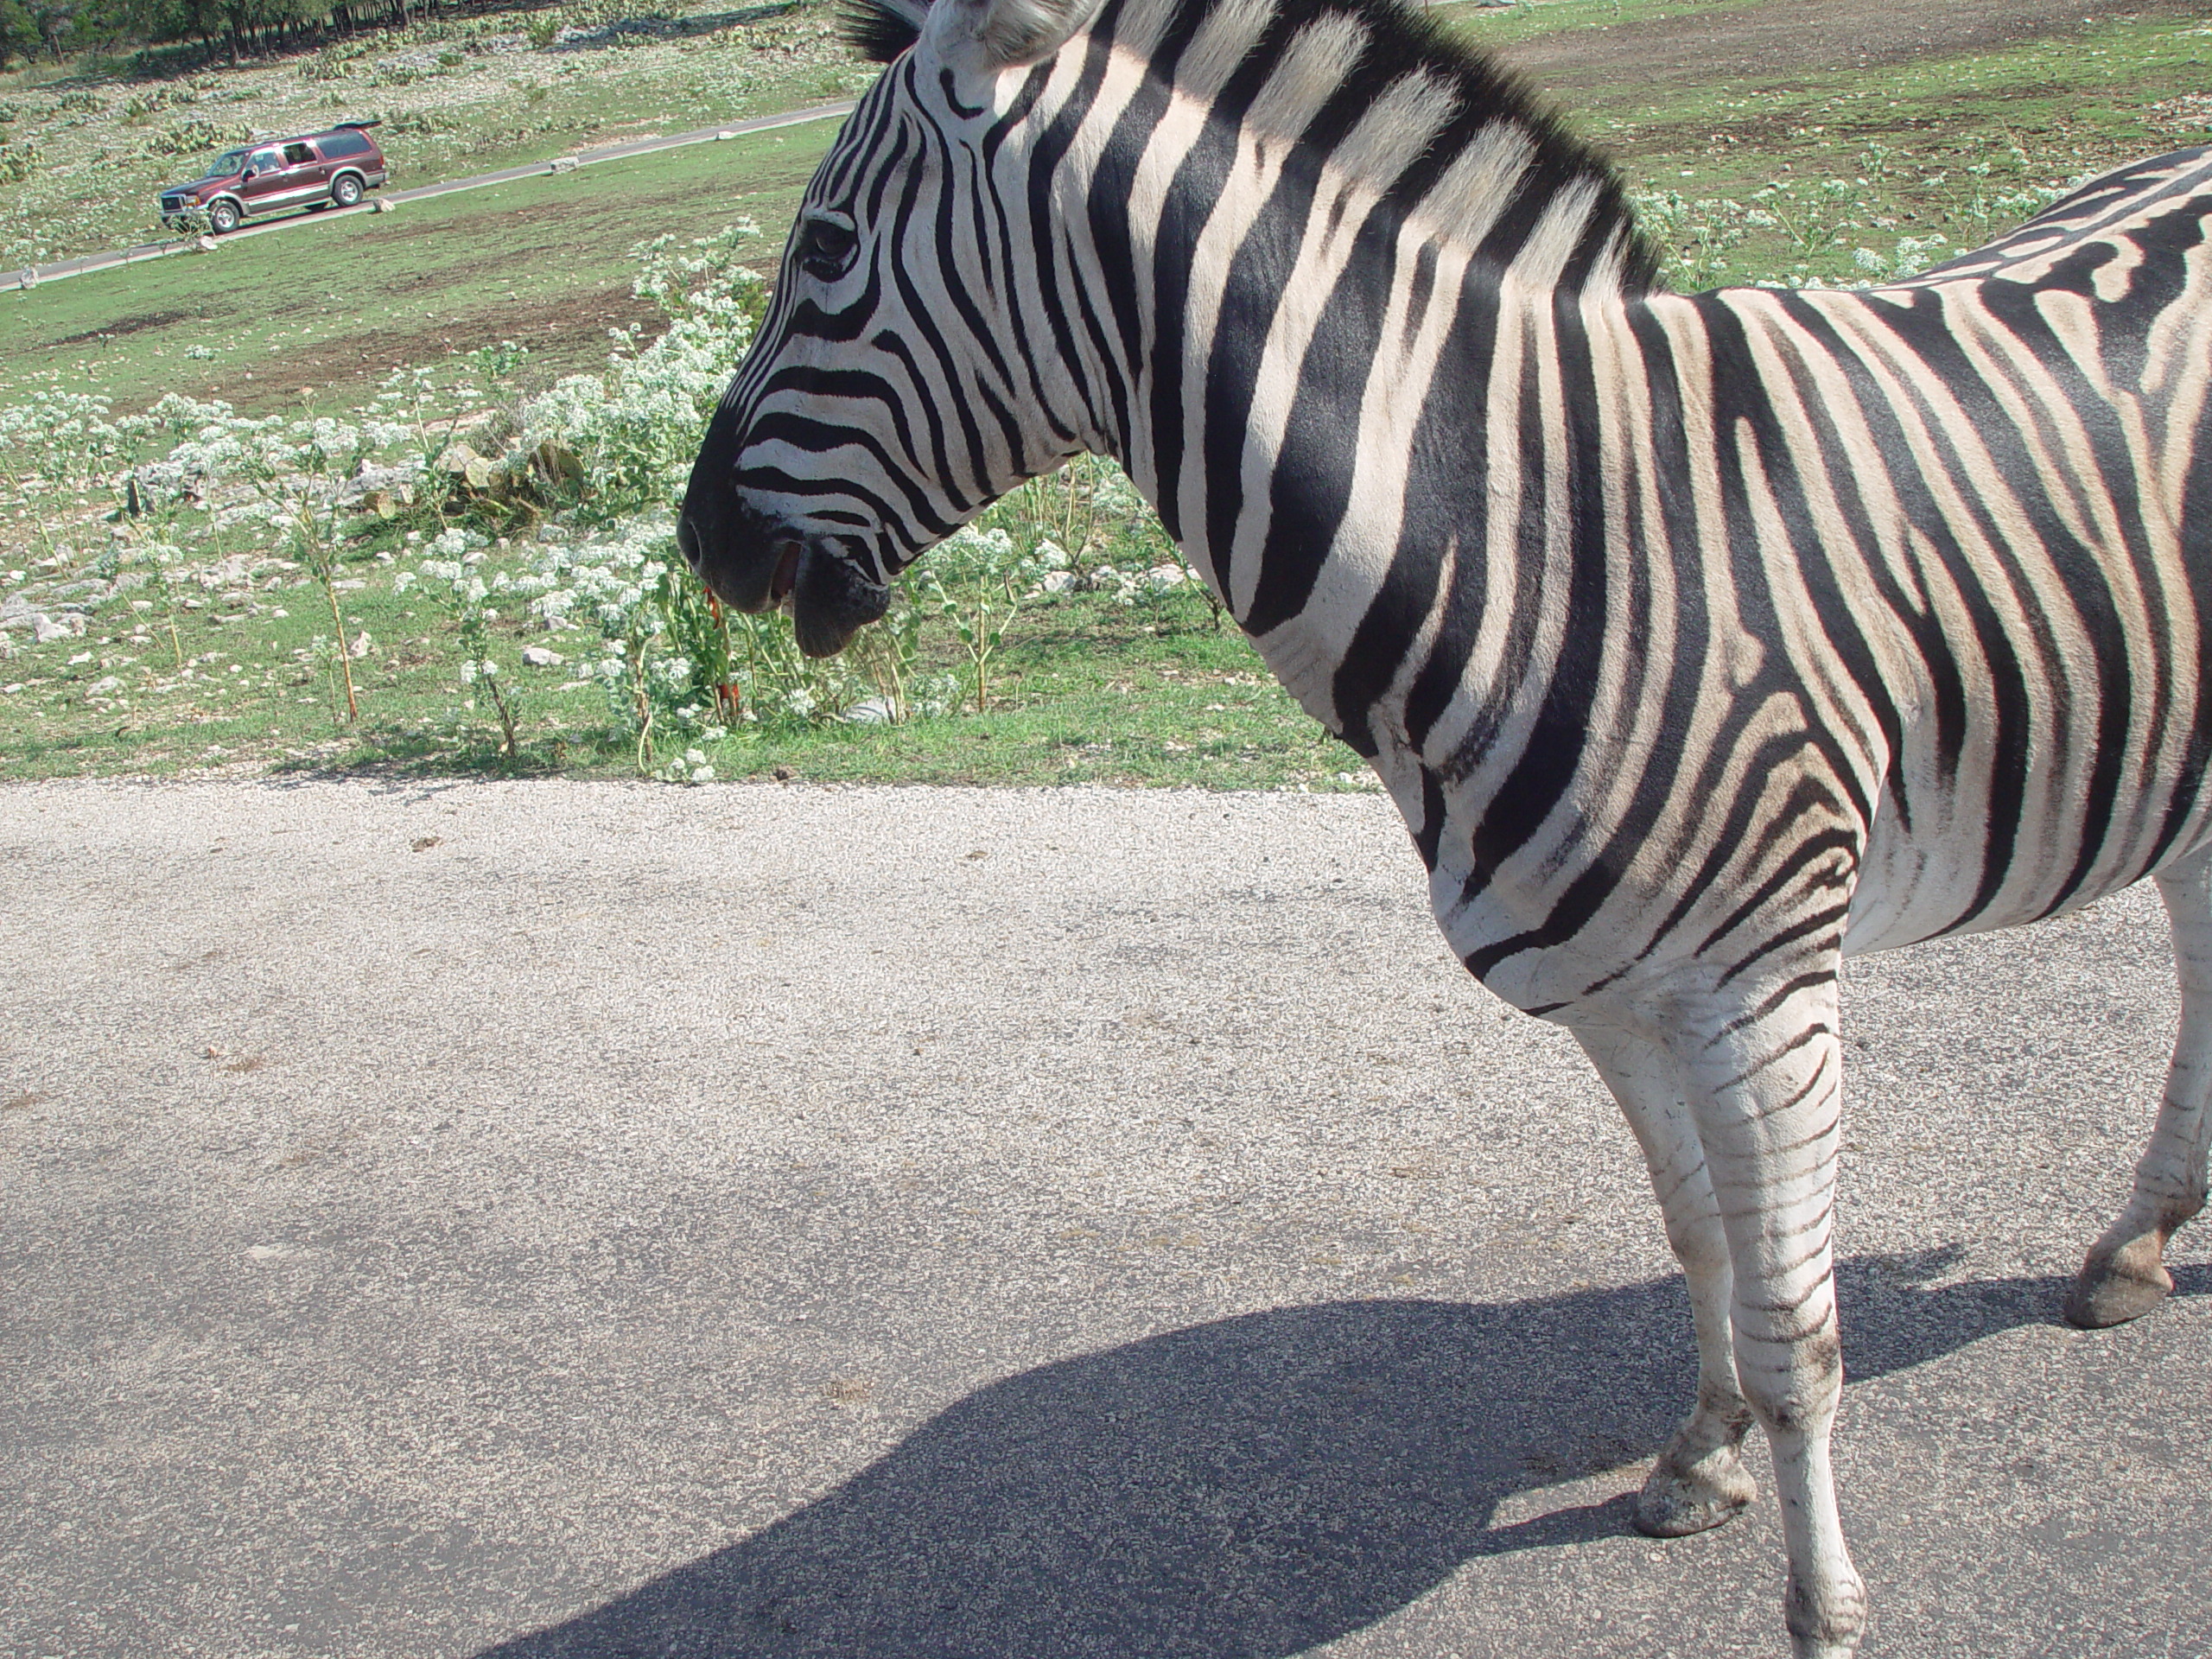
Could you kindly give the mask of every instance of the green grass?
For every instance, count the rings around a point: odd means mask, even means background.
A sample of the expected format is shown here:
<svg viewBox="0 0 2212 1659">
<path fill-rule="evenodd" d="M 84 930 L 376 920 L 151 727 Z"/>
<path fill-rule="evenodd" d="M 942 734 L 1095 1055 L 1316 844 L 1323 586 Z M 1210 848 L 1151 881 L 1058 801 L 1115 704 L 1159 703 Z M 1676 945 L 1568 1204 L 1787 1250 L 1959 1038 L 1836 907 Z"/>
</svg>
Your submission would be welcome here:
<svg viewBox="0 0 2212 1659">
<path fill-rule="evenodd" d="M 454 646 L 428 605 L 391 591 L 390 569 L 368 555 L 354 560 L 346 579 L 367 584 L 341 595 L 347 635 L 370 634 L 375 651 L 354 664 L 360 722 L 347 720 L 341 681 L 308 657 L 310 640 L 332 630 L 322 592 L 310 583 L 253 593 L 249 607 L 219 601 L 181 616 L 175 642 L 156 615 L 133 619 L 115 605 L 86 639 L 38 649 L 0 667 L 0 750 L 7 779 L 173 773 L 219 766 L 425 774 L 626 774 L 635 769 L 633 741 L 613 729 L 604 694 L 595 684 L 569 686 L 564 669 L 523 670 L 515 680 L 523 711 L 518 755 L 503 756 L 489 707 L 461 709 Z M 1017 616 L 992 673 L 992 711 L 890 725 L 840 724 L 775 732 L 743 728 L 710 751 L 721 775 L 959 784 L 1201 785 L 1221 788 L 1371 788 L 1356 757 L 1295 707 L 1232 626 L 1218 632 L 1199 598 L 1171 594 L 1132 608 L 1090 594 L 1033 603 Z M 498 630 L 503 657 L 514 662 L 523 644 L 550 641 L 509 620 Z M 958 672 L 965 664 L 941 631 L 922 671 Z M 549 637 L 574 659 L 579 637 Z"/>
<path fill-rule="evenodd" d="M 748 215 L 761 224 L 760 260 L 774 259 L 803 188 L 837 128 L 829 121 L 613 162 L 264 236 L 219 243 L 215 253 L 176 256 L 0 295 L 0 327 L 10 345 L 0 367 L 0 401 L 15 401 L 43 385 L 98 385 L 120 411 L 140 410 L 170 391 L 227 399 L 248 413 L 298 406 L 302 390 L 315 408 L 338 410 L 364 401 L 393 368 L 427 365 L 506 338 L 530 347 L 540 378 L 603 364 L 610 327 L 656 324 L 658 314 L 630 295 L 633 245 L 671 230 L 703 235 Z"/>
<path fill-rule="evenodd" d="M 1518 3 L 1504 8 L 1449 3 L 1435 8 L 1433 15 L 1446 21 L 1487 47 L 1503 48 L 1543 37 L 1581 33 L 1718 11 L 1757 10 L 1765 0 L 1547 0 L 1541 4 Z"/>
<path fill-rule="evenodd" d="M 1612 154 L 1634 186 L 1699 198 L 1745 198 L 1776 180 L 1808 183 L 1834 177 L 1853 185 L 1857 226 L 1835 249 L 1808 258 L 1781 234 L 1751 234 L 1733 260 L 1731 276 L 1861 280 L 1852 263 L 1856 246 L 1888 250 L 1900 236 L 1943 235 L 1955 250 L 1974 247 L 2010 228 L 2016 216 L 1994 206 L 2007 193 L 2091 176 L 2135 158 L 2211 141 L 2207 109 L 2191 101 L 2212 87 L 2212 22 L 2132 16 L 2086 22 L 2069 35 L 1998 50 L 1931 58 L 1865 71 L 1816 70 L 1741 78 L 1719 67 L 1709 79 L 1577 88 L 1567 95 L 1570 120 Z"/>
</svg>

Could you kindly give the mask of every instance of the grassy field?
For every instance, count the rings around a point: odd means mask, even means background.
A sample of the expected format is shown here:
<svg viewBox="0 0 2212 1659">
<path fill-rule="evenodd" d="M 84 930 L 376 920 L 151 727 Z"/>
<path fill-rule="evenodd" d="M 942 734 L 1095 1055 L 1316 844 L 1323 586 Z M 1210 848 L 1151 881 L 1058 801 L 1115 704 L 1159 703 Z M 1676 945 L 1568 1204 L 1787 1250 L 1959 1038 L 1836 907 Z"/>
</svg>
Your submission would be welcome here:
<svg viewBox="0 0 2212 1659">
<path fill-rule="evenodd" d="M 1791 55 L 1651 66 L 1635 55 L 1640 31 L 1755 23 L 1774 9 L 1754 0 L 1554 0 L 1503 10 L 1458 6 L 1437 14 L 1515 61 L 1619 162 L 1636 188 L 1678 194 L 1689 207 L 1684 234 L 1725 242 L 1711 281 L 1800 276 L 1859 281 L 1859 247 L 1888 254 L 1907 235 L 1970 246 L 2017 219 L 2022 190 L 2057 185 L 2136 156 L 2212 137 L 2212 17 L 2120 12 L 2022 42 L 1855 68 L 1837 67 L 1815 34 Z M 505 338 L 530 346 L 544 375 L 598 363 L 607 328 L 652 320 L 628 292 L 631 245 L 658 232 L 705 233 L 746 214 L 761 225 L 760 265 L 771 265 L 798 192 L 833 130 L 827 124 L 634 159 L 223 246 L 218 254 L 159 261 L 0 296 L 0 403 L 41 384 L 97 385 L 123 409 L 175 390 L 258 410 L 292 406 L 304 389 L 317 407 L 344 407 L 395 366 L 428 365 Z M 573 54 L 557 66 L 607 139 L 636 130 L 685 130 L 753 110 L 699 91 L 713 79 L 693 59 L 768 59 L 786 65 L 748 97 L 850 90 L 857 68 L 824 36 L 826 10 L 798 7 L 669 14 L 716 26 L 692 37 Z M 401 177 L 416 181 L 571 148 L 496 141 L 511 105 L 531 106 L 531 82 L 474 104 L 450 149 L 393 156 Z M 1764 189 L 1783 207 L 1834 180 L 1848 198 L 1792 214 L 1796 232 L 1695 205 L 1747 202 Z M 93 168 L 84 197 L 120 226 L 143 204 Z M 283 88 L 320 59 L 233 71 L 243 86 Z M 81 77 L 42 83 L 47 98 L 86 96 Z M 96 83 L 104 106 L 128 104 L 130 83 Z M 435 93 L 435 77 L 387 89 L 394 99 Z M 79 109 L 54 118 L 98 132 L 99 117 Z M 489 94 L 495 85 L 466 67 L 447 73 Z M 37 181 L 0 189 L 0 216 Z"/>
<path fill-rule="evenodd" d="M 1972 0 L 1896 22 L 1869 0 L 1553 0 L 1549 4 L 1440 13 L 1556 89 L 1577 124 L 1615 152 L 1675 251 L 1713 280 L 1772 276 L 1848 280 L 1910 237 L 1969 246 L 2017 219 L 2034 194 L 2126 158 L 2205 139 L 2212 23 L 2197 6 L 2084 4 L 2063 16 Z M 705 233 L 746 214 L 760 222 L 759 265 L 772 262 L 800 187 L 832 131 L 828 124 L 585 169 L 0 296 L 0 404 L 40 386 L 96 387 L 128 409 L 175 389 L 256 410 L 349 408 L 397 366 L 436 365 L 503 339 L 530 346 L 516 394 L 604 359 L 607 328 L 658 321 L 630 292 L 632 245 L 659 232 Z M 491 720 L 457 690 L 453 634 L 391 586 L 402 525 L 372 527 L 347 553 L 345 632 L 375 642 L 359 661 L 362 719 L 348 722 L 313 639 L 333 630 L 320 593 L 284 575 L 239 604 L 212 602 L 180 615 L 175 639 L 142 617 L 104 612 L 86 638 L 27 646 L 0 664 L 0 771 L 11 777 L 267 766 L 448 772 L 629 769 L 635 760 L 596 687 L 564 689 L 558 671 L 521 673 L 522 752 L 499 755 Z M 718 774 L 982 782 L 1094 781 L 1363 788 L 1363 771 L 1275 689 L 1251 650 L 1185 592 L 1133 609 L 1089 594 L 1030 605 L 1008 629 L 993 710 L 887 726 L 838 723 L 730 735 L 711 754 Z M 756 53 L 747 30 L 779 29 L 787 101 L 850 88 L 852 67 L 818 32 L 823 13 L 797 7 L 768 14 L 693 13 L 699 32 L 577 54 L 606 85 L 572 105 L 531 92 L 528 75 L 446 67 L 444 80 L 491 93 L 450 105 L 455 172 L 496 165 L 556 135 L 499 140 L 524 120 L 608 118 L 592 135 L 695 126 L 742 110 L 709 64 Z M 70 573 L 35 564 L 20 529 L 0 595 Z M 922 667 L 957 670 L 957 647 L 940 632 Z M 499 649 L 517 653 L 524 636 L 513 617 L 499 624 Z M 521 569 L 528 551 L 519 538 L 486 566 Z M 79 556 L 94 561 L 105 531 L 88 524 Z M 236 71 L 274 86 L 293 67 Z M 552 47 L 488 55 L 534 64 Z"/>
<path fill-rule="evenodd" d="M 779 0 L 734 9 L 682 0 L 637 12 L 587 3 L 480 14 L 359 36 L 314 53 L 189 68 L 173 57 L 141 73 L 124 62 L 37 63 L 0 76 L 0 268 L 144 241 L 160 233 L 154 200 L 161 187 L 190 179 L 219 148 L 257 137 L 311 130 L 342 118 L 382 118 L 378 137 L 401 187 L 558 156 L 592 145 L 701 127 L 849 95 L 874 77 L 836 38 L 834 8 L 814 0 Z"/>
<path fill-rule="evenodd" d="M 346 721 L 341 682 L 307 646 L 332 628 L 321 594 L 309 587 L 260 596 L 249 612 L 211 606 L 181 619 L 175 643 L 159 625 L 89 635 L 0 690 L 0 735 L 9 778 L 168 773 L 237 766 L 425 774 L 622 773 L 634 769 L 632 741 L 611 730 L 605 693 L 551 669 L 517 676 L 525 739 L 519 756 L 503 756 L 489 705 L 459 707 L 452 651 L 429 610 L 396 594 L 372 563 L 342 601 L 348 635 L 368 632 L 373 651 L 353 664 L 362 719 Z M 1293 705 L 1232 626 L 1217 632 L 1197 597 L 1173 597 L 1137 612 L 1084 594 L 1029 608 L 993 672 L 991 712 L 880 725 L 839 722 L 764 735 L 743 731 L 711 748 L 721 775 L 944 783 L 1187 785 L 1226 788 L 1368 788 L 1372 781 L 1355 756 Z M 956 671 L 959 655 L 941 638 L 923 668 Z M 510 651 L 543 638 L 516 621 L 499 631 Z"/>
<path fill-rule="evenodd" d="M 666 232 L 705 235 L 747 215 L 760 223 L 760 261 L 772 263 L 805 181 L 836 130 L 834 120 L 667 151 L 405 205 L 389 214 L 356 214 L 282 234 L 219 243 L 213 254 L 178 256 L 0 295 L 0 327 L 10 344 L 0 366 L 0 404 L 47 385 L 96 385 L 121 409 L 142 409 L 168 391 L 224 399 L 253 413 L 299 405 L 341 410 L 364 399 L 392 370 L 431 365 L 505 339 L 529 347 L 542 378 L 598 365 L 607 356 L 608 328 L 657 323 L 658 313 L 630 295 L 632 245 Z"/>
</svg>

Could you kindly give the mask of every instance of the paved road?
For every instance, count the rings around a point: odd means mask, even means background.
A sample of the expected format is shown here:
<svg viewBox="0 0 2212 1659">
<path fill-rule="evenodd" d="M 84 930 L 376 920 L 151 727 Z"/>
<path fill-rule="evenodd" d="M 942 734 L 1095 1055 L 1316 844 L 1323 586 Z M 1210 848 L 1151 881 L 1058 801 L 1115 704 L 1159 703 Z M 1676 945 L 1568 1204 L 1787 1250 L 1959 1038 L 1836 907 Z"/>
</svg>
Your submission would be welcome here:
<svg viewBox="0 0 2212 1659">
<path fill-rule="evenodd" d="M 1625 1529 L 1626 1500 L 1692 1377 L 1684 1310 L 1625 1133 L 1557 1033 L 1503 1010 L 1459 973 L 1428 927 L 1405 837 L 1372 797 L 235 782 L 0 789 L 0 1653 L 267 1656 L 966 1656 L 972 1659 L 1775 1656 L 1779 1566 L 1770 1503 L 1717 1535 L 1659 1547 Z M 2172 1009 L 2154 906 L 2135 894 L 2050 927 L 1859 965 L 1849 1003 L 1856 1096 L 1842 1234 L 1849 1370 L 1840 1466 L 1881 1656 L 2202 1656 L 2212 1625 L 2205 1456 L 2212 1288 L 2204 1240 L 2183 1236 L 2183 1297 L 2135 1328 L 2085 1336 L 2053 1323 L 2061 1287 L 2135 1156 Z"/>
</svg>

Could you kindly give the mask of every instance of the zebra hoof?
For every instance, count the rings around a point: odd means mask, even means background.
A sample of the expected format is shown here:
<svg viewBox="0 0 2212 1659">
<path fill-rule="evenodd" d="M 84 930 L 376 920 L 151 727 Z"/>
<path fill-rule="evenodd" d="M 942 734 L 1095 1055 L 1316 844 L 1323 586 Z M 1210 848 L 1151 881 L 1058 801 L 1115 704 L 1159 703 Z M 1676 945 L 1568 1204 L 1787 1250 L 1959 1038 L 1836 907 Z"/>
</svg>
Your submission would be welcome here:
<svg viewBox="0 0 2212 1659">
<path fill-rule="evenodd" d="M 2116 1250 L 2092 1249 L 2064 1302 L 2063 1315 L 2071 1325 L 2086 1329 L 2105 1328 L 2130 1321 L 2152 1312 L 2173 1290 L 2173 1281 L 2161 1259 L 2161 1239 L 2155 1231 L 2139 1236 Z"/>
<path fill-rule="evenodd" d="M 1721 1526 L 1743 1510 L 1755 1496 L 1757 1486 L 1732 1446 L 1716 1449 L 1687 1469 L 1679 1468 L 1664 1454 L 1638 1493 L 1632 1520 L 1638 1532 L 1656 1539 L 1686 1536 Z"/>
</svg>

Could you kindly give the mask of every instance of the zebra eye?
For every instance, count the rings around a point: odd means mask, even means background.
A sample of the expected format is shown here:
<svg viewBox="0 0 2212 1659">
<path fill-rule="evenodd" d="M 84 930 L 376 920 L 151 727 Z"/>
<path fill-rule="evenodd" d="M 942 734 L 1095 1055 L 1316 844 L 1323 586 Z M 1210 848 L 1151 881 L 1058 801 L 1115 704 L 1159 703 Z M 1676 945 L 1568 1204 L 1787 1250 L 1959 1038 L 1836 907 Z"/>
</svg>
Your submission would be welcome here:
<svg viewBox="0 0 2212 1659">
<path fill-rule="evenodd" d="M 805 219 L 800 229 L 796 250 L 799 264 L 810 274 L 824 282 L 835 282 L 850 270 L 858 246 L 857 232 L 852 224 L 840 218 L 817 216 Z"/>
</svg>

